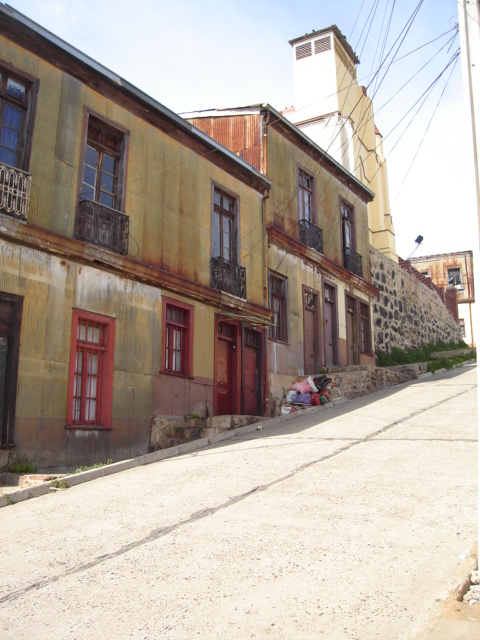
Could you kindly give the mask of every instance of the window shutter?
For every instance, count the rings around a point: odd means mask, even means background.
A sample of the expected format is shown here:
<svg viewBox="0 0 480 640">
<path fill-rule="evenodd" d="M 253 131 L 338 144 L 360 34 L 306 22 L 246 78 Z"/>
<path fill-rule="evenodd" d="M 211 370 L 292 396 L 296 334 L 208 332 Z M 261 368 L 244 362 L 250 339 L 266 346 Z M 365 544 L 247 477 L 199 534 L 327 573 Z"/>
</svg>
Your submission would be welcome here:
<svg viewBox="0 0 480 640">
<path fill-rule="evenodd" d="M 314 45 L 315 54 L 318 54 L 331 49 L 331 40 L 329 36 L 323 38 L 315 40 Z"/>
<path fill-rule="evenodd" d="M 311 41 L 300 45 L 296 47 L 296 60 L 297 60 L 308 57 L 312 55 L 311 45 Z"/>
</svg>

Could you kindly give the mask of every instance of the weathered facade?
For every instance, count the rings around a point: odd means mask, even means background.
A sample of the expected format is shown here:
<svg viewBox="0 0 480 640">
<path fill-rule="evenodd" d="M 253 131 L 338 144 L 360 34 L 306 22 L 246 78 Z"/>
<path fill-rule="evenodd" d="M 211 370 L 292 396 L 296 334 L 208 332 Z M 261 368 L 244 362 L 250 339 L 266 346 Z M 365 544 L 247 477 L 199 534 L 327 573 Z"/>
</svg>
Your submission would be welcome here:
<svg viewBox="0 0 480 640">
<path fill-rule="evenodd" d="M 354 51 L 336 25 L 303 35 L 290 41 L 293 55 L 295 106 L 285 110 L 284 115 L 316 143 L 322 147 L 369 189 L 375 193 L 375 198 L 368 203 L 369 232 L 370 244 L 392 260 L 398 261 L 395 243 L 395 233 L 390 212 L 386 159 L 383 152 L 383 138 L 375 125 L 373 105 L 364 86 L 358 84 L 356 67 L 360 61 Z"/>
<path fill-rule="evenodd" d="M 270 306 L 274 312 L 273 325 L 269 332 L 268 355 L 270 411 L 276 411 L 284 389 L 293 377 L 313 374 L 330 365 L 374 364 L 370 304 L 377 291 L 370 281 L 370 265 L 367 204 L 375 195 L 323 150 L 268 104 L 231 110 L 193 113 L 186 116 L 192 123 L 250 162 L 269 177 L 272 184 L 269 196 L 265 201 L 266 243 Z"/>
<path fill-rule="evenodd" d="M 447 342 L 453 341 L 458 342 L 462 339 L 460 328 L 447 307 L 445 297 L 441 297 L 435 287 L 429 287 L 420 273 L 413 273 L 414 269 L 408 269 L 402 260 L 399 265 L 371 247 L 372 280 L 379 291 L 373 307 L 374 341 L 376 349 L 389 353 L 393 347 L 405 350 L 440 341 Z"/>
<path fill-rule="evenodd" d="M 31 459 L 41 466 L 71 466 L 137 455 L 148 450 L 151 415 L 264 414 L 266 397 L 265 326 L 270 319 L 262 205 L 271 183 L 264 175 L 136 88 L 10 8 L 0 4 L 0 95 L 2 136 L 0 146 L 0 410 L 3 459 L 8 454 Z M 257 386 L 252 399 L 252 379 Z"/>
<path fill-rule="evenodd" d="M 476 343 L 475 332 L 475 301 L 473 251 L 462 251 L 411 258 L 410 262 L 422 275 L 444 291 L 455 289 L 457 293 L 458 309 L 458 320 L 462 333 L 463 338 L 467 344 L 474 347 Z"/>
</svg>

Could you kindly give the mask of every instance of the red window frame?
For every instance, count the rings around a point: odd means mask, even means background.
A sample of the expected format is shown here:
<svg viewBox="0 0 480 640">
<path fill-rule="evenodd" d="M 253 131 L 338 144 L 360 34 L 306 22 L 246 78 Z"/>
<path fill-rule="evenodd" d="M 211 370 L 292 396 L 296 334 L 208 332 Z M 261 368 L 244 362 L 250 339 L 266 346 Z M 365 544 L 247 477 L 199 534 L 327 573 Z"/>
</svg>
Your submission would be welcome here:
<svg viewBox="0 0 480 640">
<path fill-rule="evenodd" d="M 66 427 L 71 428 L 78 428 L 111 429 L 112 400 L 113 388 L 113 369 L 115 326 L 115 319 L 95 313 L 74 309 L 73 313 L 69 376 Z"/>
<path fill-rule="evenodd" d="M 193 326 L 194 306 L 176 300 L 164 297 L 163 304 L 162 359 L 161 372 L 173 375 L 191 377 L 192 373 L 193 349 Z"/>
<path fill-rule="evenodd" d="M 359 302 L 360 312 L 360 321 L 359 325 L 360 333 L 360 351 L 363 353 L 370 354 L 372 350 L 371 343 L 370 318 L 370 308 L 368 304 L 363 302 Z"/>
</svg>

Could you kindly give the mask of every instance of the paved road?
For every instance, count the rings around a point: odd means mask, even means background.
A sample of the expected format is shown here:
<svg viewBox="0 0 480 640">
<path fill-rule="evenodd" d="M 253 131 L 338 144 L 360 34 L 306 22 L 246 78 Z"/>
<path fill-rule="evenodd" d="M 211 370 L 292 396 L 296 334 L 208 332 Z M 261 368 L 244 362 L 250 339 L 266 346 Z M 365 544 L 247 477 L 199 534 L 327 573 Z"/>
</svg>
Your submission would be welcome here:
<svg viewBox="0 0 480 640">
<path fill-rule="evenodd" d="M 222 639 L 271 638 L 345 640 L 409 640 L 432 629 L 442 600 L 456 584 L 464 567 L 463 559 L 477 543 L 477 464 L 476 367 L 467 368 L 373 395 L 327 411 L 319 410 L 210 448 L 110 476 L 66 490 L 0 509 L 0 638 L 56 640 L 105 638 Z"/>
</svg>

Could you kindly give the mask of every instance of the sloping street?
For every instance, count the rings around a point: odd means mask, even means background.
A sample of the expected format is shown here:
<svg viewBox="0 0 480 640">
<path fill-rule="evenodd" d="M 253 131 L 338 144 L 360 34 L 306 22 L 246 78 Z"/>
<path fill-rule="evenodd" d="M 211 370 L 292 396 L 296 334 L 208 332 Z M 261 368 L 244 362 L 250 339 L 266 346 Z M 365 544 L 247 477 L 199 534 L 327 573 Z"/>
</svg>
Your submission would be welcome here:
<svg viewBox="0 0 480 640">
<path fill-rule="evenodd" d="M 223 639 L 266 638 L 356 640 L 430 638 L 445 599 L 461 578 L 465 563 L 477 542 L 477 367 L 469 366 L 368 396 L 328 410 L 319 408 L 258 431 L 190 454 L 140 467 L 0 509 L 0 637 L 7 639 L 50 640 L 108 638 Z"/>
</svg>

